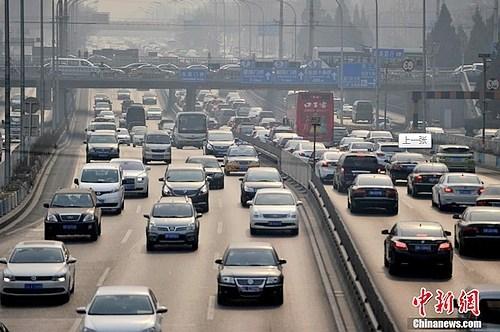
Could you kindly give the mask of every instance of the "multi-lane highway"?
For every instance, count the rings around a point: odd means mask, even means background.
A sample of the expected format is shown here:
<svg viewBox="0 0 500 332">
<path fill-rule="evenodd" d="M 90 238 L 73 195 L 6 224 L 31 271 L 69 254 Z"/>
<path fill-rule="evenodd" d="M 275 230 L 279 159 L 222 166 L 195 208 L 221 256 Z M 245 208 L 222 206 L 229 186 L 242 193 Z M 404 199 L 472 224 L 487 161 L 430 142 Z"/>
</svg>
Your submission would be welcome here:
<svg viewBox="0 0 500 332">
<path fill-rule="evenodd" d="M 102 221 L 102 235 L 96 243 L 83 240 L 65 240 L 72 255 L 77 258 L 76 290 L 69 303 L 63 304 L 43 299 L 22 301 L 12 306 L 0 306 L 0 319 L 13 331 L 78 331 L 82 318 L 75 313 L 75 308 L 87 304 L 99 285 L 146 285 L 154 290 L 161 303 L 169 308 L 163 323 L 164 330 L 173 331 L 319 331 L 329 332 L 338 330 L 336 317 L 332 312 L 316 261 L 311 239 L 312 235 L 305 226 L 297 237 L 251 237 L 248 229 L 249 219 L 248 210 L 239 205 L 239 185 L 238 176 L 226 177 L 225 189 L 210 191 L 210 211 L 201 218 L 200 244 L 198 251 L 182 250 L 173 250 L 146 252 L 145 243 L 145 220 L 142 214 L 147 213 L 160 195 L 161 184 L 157 179 L 163 176 L 166 166 L 162 164 L 150 165 L 150 198 L 131 198 L 126 200 L 125 209 L 121 215 L 106 215 Z M 279 254 L 289 261 L 284 269 L 285 277 L 285 300 L 283 305 L 278 307 L 253 305 L 249 306 L 221 307 L 216 304 L 216 279 L 217 269 L 213 259 L 219 258 L 228 244 L 234 242 L 256 240 L 268 241 L 274 244 Z M 49 176 L 39 205 L 18 224 L 3 231 L 0 236 L 0 256 L 5 256 L 18 241 L 43 239 L 43 201 L 48 201 L 56 188 L 71 186 L 74 176 L 85 162 L 84 131 L 91 108 L 92 96 L 96 91 L 89 92 L 81 91 L 81 102 L 74 121 L 68 145 L 62 150 Z M 353 331 L 359 330 L 354 312 L 343 298 L 343 288 L 333 290 L 340 300 L 339 306 L 344 326 Z M 202 154 L 200 149 L 173 150 L 173 163 L 182 163 L 188 156 Z M 121 156 L 127 158 L 141 158 L 141 147 L 122 146 Z M 108 90 L 103 92 L 116 100 L 116 91 Z M 141 92 L 134 92 L 133 100 L 140 100 Z M 114 109 L 119 110 L 119 102 L 113 100 Z M 148 120 L 148 126 L 154 128 L 156 123 Z"/>
</svg>

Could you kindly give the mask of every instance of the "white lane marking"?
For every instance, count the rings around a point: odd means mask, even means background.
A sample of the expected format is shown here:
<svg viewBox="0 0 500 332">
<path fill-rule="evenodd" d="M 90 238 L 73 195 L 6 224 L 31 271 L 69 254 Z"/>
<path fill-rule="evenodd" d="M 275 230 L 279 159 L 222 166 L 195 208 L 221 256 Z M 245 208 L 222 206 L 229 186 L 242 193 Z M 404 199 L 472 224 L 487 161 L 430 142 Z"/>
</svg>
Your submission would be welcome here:
<svg viewBox="0 0 500 332">
<path fill-rule="evenodd" d="M 136 209 L 136 214 L 140 214 L 142 209 L 142 206 L 140 205 L 138 205 Z"/>
<path fill-rule="evenodd" d="M 223 222 L 218 222 L 217 227 L 217 234 L 220 234 L 218 235 L 222 234 L 223 230 Z"/>
<path fill-rule="evenodd" d="M 110 269 L 108 266 L 104 271 L 102 275 L 100 277 L 96 285 L 98 287 L 102 286 L 104 284 L 105 280 L 107 277 L 110 271 Z"/>
<path fill-rule="evenodd" d="M 215 252 L 214 254 L 213 263 L 213 268 L 214 270 L 218 270 L 218 264 L 215 263 L 215 260 L 220 258 L 220 254 L 219 252 Z"/>
<path fill-rule="evenodd" d="M 132 233 L 132 229 L 128 229 L 128 230 L 124 236 L 121 241 L 121 244 L 125 244 L 128 240 L 130 237 Z"/>
<path fill-rule="evenodd" d="M 207 320 L 213 320 L 215 315 L 215 296 L 210 296 L 209 299 L 207 311 Z"/>
<path fill-rule="evenodd" d="M 76 318 L 69 331 L 70 332 L 77 332 L 77 330 L 81 322 L 82 318 Z"/>
</svg>

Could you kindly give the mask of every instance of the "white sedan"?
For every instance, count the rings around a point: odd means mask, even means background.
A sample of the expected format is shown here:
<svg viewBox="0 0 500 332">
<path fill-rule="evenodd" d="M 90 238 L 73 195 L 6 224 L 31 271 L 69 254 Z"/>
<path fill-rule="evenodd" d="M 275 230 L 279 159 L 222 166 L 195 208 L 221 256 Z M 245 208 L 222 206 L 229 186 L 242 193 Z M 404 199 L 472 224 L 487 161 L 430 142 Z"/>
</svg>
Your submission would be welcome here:
<svg viewBox="0 0 500 332">
<path fill-rule="evenodd" d="M 442 175 L 439 181 L 432 189 L 432 205 L 443 211 L 447 207 L 475 206 L 477 197 L 481 194 L 484 189 L 484 184 L 476 174 L 466 173 L 447 173 Z"/>
<path fill-rule="evenodd" d="M 332 181 L 333 179 L 337 163 L 339 159 L 343 152 L 337 151 L 325 151 L 315 165 L 315 174 L 319 177 L 322 182 Z"/>
</svg>

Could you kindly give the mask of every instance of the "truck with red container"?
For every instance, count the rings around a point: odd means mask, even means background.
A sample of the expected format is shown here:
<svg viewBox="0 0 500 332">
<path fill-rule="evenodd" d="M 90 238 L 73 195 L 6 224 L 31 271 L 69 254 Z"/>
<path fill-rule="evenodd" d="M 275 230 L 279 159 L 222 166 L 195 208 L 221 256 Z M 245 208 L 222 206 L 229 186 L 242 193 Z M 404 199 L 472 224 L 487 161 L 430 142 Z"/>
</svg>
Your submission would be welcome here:
<svg viewBox="0 0 500 332">
<path fill-rule="evenodd" d="M 333 142 L 334 122 L 334 97 L 332 92 L 326 92 L 298 91 L 300 92 L 289 92 L 286 100 L 287 116 L 290 125 L 298 135 L 313 142 L 314 136 L 314 122 L 320 123 L 316 128 L 316 141 L 324 143 L 327 146 L 332 146 Z"/>
</svg>

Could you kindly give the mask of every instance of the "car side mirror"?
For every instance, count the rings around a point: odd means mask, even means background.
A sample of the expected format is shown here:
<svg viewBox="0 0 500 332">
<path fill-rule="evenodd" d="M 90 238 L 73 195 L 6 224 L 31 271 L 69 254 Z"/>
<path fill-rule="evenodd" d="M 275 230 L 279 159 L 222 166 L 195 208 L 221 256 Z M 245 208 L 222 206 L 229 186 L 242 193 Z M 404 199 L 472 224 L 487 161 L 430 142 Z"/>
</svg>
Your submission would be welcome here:
<svg viewBox="0 0 500 332">
<path fill-rule="evenodd" d="M 1 257 L 3 258 L 0 258 L 0 264 L 7 264 L 7 259 L 5 257 Z"/>
<path fill-rule="evenodd" d="M 253 201 L 252 200 L 248 200 L 247 202 L 246 200 L 246 203 L 248 206 L 252 206 L 253 205 Z"/>
<path fill-rule="evenodd" d="M 78 178 L 75 178 L 73 182 L 75 185 L 79 185 L 79 181 Z"/>
<path fill-rule="evenodd" d="M 159 182 L 163 182 L 166 180 L 163 178 L 164 177 L 158 179 Z"/>
<path fill-rule="evenodd" d="M 302 206 L 303 204 L 303 202 L 299 200 L 296 202 L 297 207 L 298 206 Z"/>
<path fill-rule="evenodd" d="M 198 219 L 203 217 L 203 214 L 201 213 L 197 213 L 196 216 L 197 220 Z"/>
<path fill-rule="evenodd" d="M 215 262 L 215 264 L 222 265 L 220 264 L 224 264 L 223 263 L 222 259 L 216 259 Z"/>
<path fill-rule="evenodd" d="M 151 167 L 149 166 L 147 166 L 145 167 L 146 171 L 150 171 L 151 169 Z"/>
<path fill-rule="evenodd" d="M 122 179 L 121 184 L 124 185 L 126 181 L 124 180 L 126 179 Z"/>
<path fill-rule="evenodd" d="M 49 208 L 50 206 L 50 204 L 48 203 L 43 203 L 43 207 L 45 208 Z"/>
<path fill-rule="evenodd" d="M 239 178 L 238 180 L 241 182 L 245 181 L 244 180 L 244 178 Z"/>
<path fill-rule="evenodd" d="M 389 230 L 385 229 L 381 231 L 381 234 L 384 235 L 389 235 Z"/>
<path fill-rule="evenodd" d="M 281 265 L 283 265 L 287 263 L 287 260 L 283 259 L 279 259 L 278 263 Z"/>
<path fill-rule="evenodd" d="M 143 217 L 147 219 L 150 219 L 150 215 L 148 214 L 144 214 Z"/>
<path fill-rule="evenodd" d="M 458 214 L 454 214 L 453 217 L 453 219 L 461 219 L 460 215 Z"/>
<path fill-rule="evenodd" d="M 213 177 L 209 176 L 207 176 L 206 178 L 206 182 L 207 181 L 209 182 L 213 180 Z"/>
<path fill-rule="evenodd" d="M 77 259 L 74 257 L 70 256 L 67 261 L 68 264 L 73 264 L 77 262 Z"/>
<path fill-rule="evenodd" d="M 156 311 L 156 312 L 161 314 L 162 313 L 167 313 L 168 311 L 168 309 L 164 306 L 159 306 Z"/>
<path fill-rule="evenodd" d="M 450 231 L 444 231 L 444 234 L 447 236 L 451 236 L 452 235 Z"/>
<path fill-rule="evenodd" d="M 86 308 L 84 307 L 79 307 L 76 309 L 76 313 L 81 314 L 86 314 Z"/>
<path fill-rule="evenodd" d="M 87 144 L 87 143 L 86 139 L 84 142 L 83 140 L 83 144 Z"/>
</svg>

